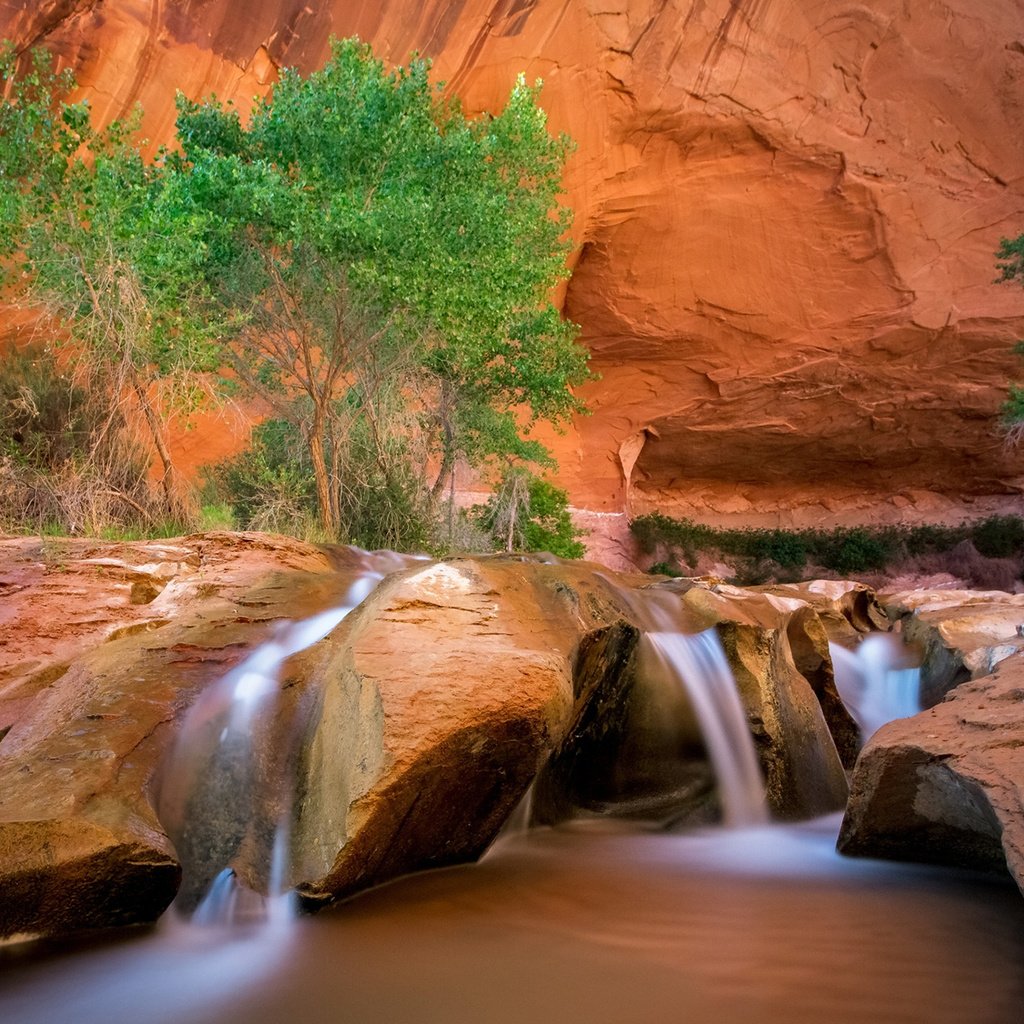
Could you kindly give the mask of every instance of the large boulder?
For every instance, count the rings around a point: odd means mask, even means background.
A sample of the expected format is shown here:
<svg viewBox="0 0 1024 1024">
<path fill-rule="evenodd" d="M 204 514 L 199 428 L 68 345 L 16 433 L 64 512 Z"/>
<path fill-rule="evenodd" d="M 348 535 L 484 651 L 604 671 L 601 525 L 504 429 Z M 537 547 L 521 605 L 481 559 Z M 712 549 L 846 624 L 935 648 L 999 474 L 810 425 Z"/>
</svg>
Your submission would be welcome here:
<svg viewBox="0 0 1024 1024">
<path fill-rule="evenodd" d="M 151 794 L 175 727 L 195 698 L 266 638 L 280 619 L 314 613 L 337 600 L 345 584 L 328 552 L 284 538 L 220 534 L 154 545 L 61 541 L 54 557 L 55 542 L 24 539 L 4 541 L 2 579 L 18 579 L 2 628 L 10 639 L 0 662 L 9 725 L 0 742 L 0 937 L 15 934 L 59 934 L 68 930 L 153 920 L 175 896 L 180 876 L 179 856 L 157 816 Z M 139 586 L 161 591 L 146 603 L 134 604 Z"/>
<path fill-rule="evenodd" d="M 592 568 L 546 566 L 529 560 L 453 561 L 399 572 L 349 618 L 285 662 L 276 720 L 251 726 L 259 740 L 245 768 L 219 742 L 229 714 L 217 692 L 222 680 L 260 672 L 254 653 L 279 640 L 283 624 L 339 605 L 370 562 L 377 578 L 389 560 L 257 535 L 224 534 L 170 542 L 182 570 L 150 585 L 150 547 L 62 541 L 60 561 L 37 568 L 38 541 L 10 542 L 7 575 L 21 573 L 16 605 L 4 626 L 18 641 L 0 667 L 7 687 L 10 727 L 0 742 L 0 935 L 40 934 L 153 920 L 176 895 L 184 864 L 184 903 L 194 906 L 216 872 L 228 864 L 245 885 L 267 888 L 275 817 L 289 808 L 279 789 L 260 790 L 269 777 L 299 772 L 290 879 L 313 905 L 419 867 L 471 858 L 485 849 L 599 678 L 614 681 L 622 654 L 636 640 Z M 142 606 L 131 603 L 139 582 L 160 592 Z M 84 598 L 94 599 L 92 620 L 79 621 Z M 180 757 L 183 729 L 192 749 Z"/>
<path fill-rule="evenodd" d="M 1024 655 L 1017 654 L 999 663 L 991 675 L 962 684 L 941 703 L 913 717 L 892 722 L 877 732 L 864 749 L 853 777 L 849 804 L 839 838 L 839 851 L 848 854 L 932 862 L 989 870 L 1009 870 L 1024 892 L 1024 795 L 1020 786 L 1024 773 Z"/>
<path fill-rule="evenodd" d="M 457 559 L 412 570 L 388 581 L 352 616 L 350 633 L 323 675 L 323 688 L 302 759 L 294 843 L 294 879 L 306 904 L 326 902 L 410 870 L 474 858 L 485 850 L 526 791 L 538 769 L 597 691 L 615 704 L 622 682 L 617 670 L 637 640 L 588 567 L 568 566 L 556 568 L 510 559 Z"/>
</svg>

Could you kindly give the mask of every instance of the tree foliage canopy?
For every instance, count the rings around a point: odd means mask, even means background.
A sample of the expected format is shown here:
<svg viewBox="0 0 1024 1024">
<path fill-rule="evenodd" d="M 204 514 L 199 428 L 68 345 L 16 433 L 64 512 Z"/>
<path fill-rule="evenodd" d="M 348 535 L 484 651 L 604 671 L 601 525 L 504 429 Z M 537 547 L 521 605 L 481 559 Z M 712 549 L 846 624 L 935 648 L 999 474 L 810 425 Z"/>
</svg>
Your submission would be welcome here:
<svg viewBox="0 0 1024 1024">
<path fill-rule="evenodd" d="M 0 249 L 9 278 L 58 318 L 79 355 L 101 370 L 113 401 L 131 395 L 149 424 L 169 482 L 172 469 L 163 434 L 169 409 L 188 407 L 203 374 L 229 363 L 241 387 L 294 427 L 308 447 L 321 522 L 332 535 L 354 535 L 353 522 L 388 495 L 415 514 L 434 515 L 459 459 L 475 467 L 550 462 L 527 428 L 538 418 L 560 421 L 579 408 L 571 389 L 587 377 L 585 353 L 550 298 L 566 271 L 568 212 L 556 202 L 569 141 L 549 135 L 537 90 L 519 79 L 500 114 L 471 117 L 430 78 L 430 63 L 417 58 L 391 71 L 357 40 L 336 41 L 325 68 L 307 76 L 289 69 L 245 123 L 233 105 L 178 97 L 178 146 L 149 160 L 135 141 L 137 118 L 95 129 L 86 103 L 68 104 L 71 76 L 53 74 L 48 57 L 35 53 L 30 68 L 8 47 L 0 56 L 7 98 L 0 102 Z"/>
<path fill-rule="evenodd" d="M 578 408 L 570 387 L 586 378 L 585 355 L 551 301 L 551 291 L 565 275 L 567 212 L 555 204 L 568 142 L 548 135 L 536 88 L 517 82 L 502 113 L 473 119 L 429 80 L 430 63 L 419 59 L 390 71 L 358 40 L 336 41 L 328 65 L 307 77 L 289 70 L 244 125 L 236 110 L 212 100 L 200 104 L 178 96 L 181 155 L 171 164 L 208 226 L 206 275 L 234 332 L 236 366 L 242 378 L 274 404 L 277 414 L 302 425 L 309 439 L 323 520 L 338 525 L 350 487 L 388 487 L 415 462 L 423 488 L 427 464 L 437 467 L 429 489 L 436 500 L 460 456 L 477 466 L 493 455 L 542 461 L 543 448 L 523 438 L 522 423 L 541 417 L 558 420 Z M 351 463 L 354 436 L 364 432 L 369 462 Z"/>
</svg>

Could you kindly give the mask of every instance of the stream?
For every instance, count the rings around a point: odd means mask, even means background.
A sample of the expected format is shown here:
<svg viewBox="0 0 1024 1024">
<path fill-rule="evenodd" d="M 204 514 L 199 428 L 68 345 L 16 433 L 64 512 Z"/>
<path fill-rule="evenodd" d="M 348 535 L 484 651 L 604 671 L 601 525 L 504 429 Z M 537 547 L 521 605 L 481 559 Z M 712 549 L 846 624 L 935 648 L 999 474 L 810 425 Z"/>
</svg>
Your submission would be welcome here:
<svg viewBox="0 0 1024 1024">
<path fill-rule="evenodd" d="M 841 858 L 833 849 L 839 817 L 801 824 L 669 834 L 606 821 L 581 821 L 502 837 L 480 863 L 406 877 L 318 915 L 229 931 L 163 922 L 151 932 L 88 944 L 0 948 L 0 1020 L 7 1024 L 206 1024 L 526 1024 L 656 1024 L 669 1021 L 837 1024 L 869 1022 L 1018 1024 L 1024 1004 L 1024 900 L 1009 880 L 928 867 Z"/>
</svg>

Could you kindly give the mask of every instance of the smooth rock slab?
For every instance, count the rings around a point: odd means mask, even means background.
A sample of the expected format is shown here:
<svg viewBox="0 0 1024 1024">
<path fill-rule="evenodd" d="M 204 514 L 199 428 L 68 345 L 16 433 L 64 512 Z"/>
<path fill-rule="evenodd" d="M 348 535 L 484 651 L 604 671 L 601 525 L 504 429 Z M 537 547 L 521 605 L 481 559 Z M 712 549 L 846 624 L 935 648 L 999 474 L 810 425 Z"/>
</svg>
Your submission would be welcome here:
<svg viewBox="0 0 1024 1024">
<path fill-rule="evenodd" d="M 7 539 L 0 545 L 0 580 L 14 581 L 0 636 L 0 701 L 11 727 L 0 737 L 0 935 L 59 935 L 79 929 L 153 921 L 174 898 L 180 879 L 180 858 L 155 811 L 153 793 L 162 759 L 178 722 L 198 695 L 268 636 L 279 620 L 315 612 L 335 602 L 345 577 L 335 573 L 335 559 L 325 550 L 287 539 L 253 534 L 212 534 L 159 544 L 111 544 L 79 540 Z M 132 587 L 142 576 L 161 582 L 160 594 L 144 606 L 133 603 Z M 174 553 L 173 566 L 156 571 L 144 568 L 167 551 Z"/>
<path fill-rule="evenodd" d="M 876 733 L 862 752 L 853 776 L 849 803 L 838 842 L 841 853 L 938 863 L 988 870 L 1008 869 L 1024 892 L 1024 655 L 1016 655 L 1000 663 L 991 675 L 961 685 L 942 703 L 911 718 L 891 722 Z"/>
<path fill-rule="evenodd" d="M 967 680 L 989 675 L 999 662 L 1024 649 L 1024 595 L 1013 595 L 1000 591 L 985 592 L 933 590 L 878 595 L 889 617 L 900 622 L 904 639 L 922 650 L 921 683 L 922 704 L 926 707 L 936 703 L 948 692 Z"/>
</svg>

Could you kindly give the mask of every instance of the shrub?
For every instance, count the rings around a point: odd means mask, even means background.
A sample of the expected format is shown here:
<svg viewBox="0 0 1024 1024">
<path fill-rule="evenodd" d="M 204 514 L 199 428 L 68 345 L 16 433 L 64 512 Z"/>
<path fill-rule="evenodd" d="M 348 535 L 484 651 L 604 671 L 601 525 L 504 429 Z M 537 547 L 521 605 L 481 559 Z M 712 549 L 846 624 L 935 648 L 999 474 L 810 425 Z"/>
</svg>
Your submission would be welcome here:
<svg viewBox="0 0 1024 1024">
<path fill-rule="evenodd" d="M 975 525 L 970 531 L 970 538 L 980 554 L 990 558 L 1004 558 L 1020 553 L 1024 546 L 1024 520 L 1011 516 L 996 516 L 987 519 Z"/>
<path fill-rule="evenodd" d="M 1019 576 L 1024 548 L 1024 519 L 1013 516 L 998 516 L 956 526 L 926 525 L 917 526 L 843 527 L 830 530 L 719 530 L 684 519 L 678 520 L 656 513 L 634 519 L 630 527 L 644 552 L 659 557 L 650 571 L 662 573 L 681 563 L 693 568 L 701 551 L 731 558 L 736 565 L 735 582 L 748 585 L 771 579 L 793 581 L 812 564 L 842 575 L 861 574 L 884 569 L 914 557 L 928 563 L 929 571 L 949 571 L 976 585 L 1011 590 L 1014 578 Z"/>
<path fill-rule="evenodd" d="M 777 530 L 769 531 L 751 531 L 749 550 L 745 553 L 758 560 L 771 562 L 783 568 L 798 568 L 806 565 L 808 550 L 806 540 L 803 534 Z"/>
<path fill-rule="evenodd" d="M 505 473 L 496 492 L 485 505 L 476 507 L 471 516 L 490 534 L 496 547 L 505 550 L 546 551 L 558 557 L 573 559 L 583 557 L 586 547 L 577 539 L 585 534 L 573 525 L 566 492 L 519 467 L 514 467 Z"/>
<path fill-rule="evenodd" d="M 0 529 L 55 533 L 101 535 L 105 532 L 146 531 L 165 516 L 149 482 L 149 453 L 135 438 L 117 406 L 104 399 L 106 388 L 91 388 L 62 372 L 51 354 L 43 349 L 15 351 L 6 356 L 0 383 Z M 175 521 L 172 532 L 180 532 L 191 524 Z"/>
<path fill-rule="evenodd" d="M 894 556 L 895 552 L 892 543 L 887 543 L 884 535 L 861 528 L 837 531 L 817 549 L 821 556 L 820 560 L 825 567 L 843 575 L 883 568 Z"/>
</svg>

